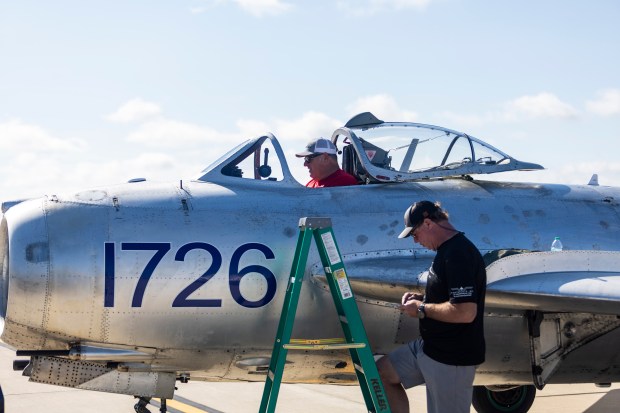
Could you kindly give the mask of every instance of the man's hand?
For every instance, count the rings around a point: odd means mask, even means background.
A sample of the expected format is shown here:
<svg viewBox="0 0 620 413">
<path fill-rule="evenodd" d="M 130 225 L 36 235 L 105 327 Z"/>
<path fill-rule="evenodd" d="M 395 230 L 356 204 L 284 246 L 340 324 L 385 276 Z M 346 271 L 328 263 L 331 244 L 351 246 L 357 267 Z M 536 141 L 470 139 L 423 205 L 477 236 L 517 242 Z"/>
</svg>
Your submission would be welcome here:
<svg viewBox="0 0 620 413">
<path fill-rule="evenodd" d="M 410 300 L 415 300 L 422 301 L 424 297 L 422 294 L 419 294 L 411 292 L 405 292 L 401 300 L 401 304 L 404 305 Z"/>
<path fill-rule="evenodd" d="M 418 308 L 422 303 L 422 301 L 411 298 L 404 304 L 400 306 L 400 310 L 405 313 L 411 317 L 417 318 L 418 316 Z"/>
<path fill-rule="evenodd" d="M 403 312 L 412 317 L 418 317 L 418 308 L 422 303 L 423 295 L 411 292 L 407 292 L 402 296 L 401 302 L 400 311 Z"/>
</svg>

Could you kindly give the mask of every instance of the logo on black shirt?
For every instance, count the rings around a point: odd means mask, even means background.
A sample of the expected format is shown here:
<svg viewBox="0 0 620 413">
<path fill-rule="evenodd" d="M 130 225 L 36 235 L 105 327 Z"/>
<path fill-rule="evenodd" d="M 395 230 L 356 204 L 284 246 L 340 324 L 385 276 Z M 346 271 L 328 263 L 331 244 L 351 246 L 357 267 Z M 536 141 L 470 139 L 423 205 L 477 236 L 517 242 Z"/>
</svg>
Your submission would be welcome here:
<svg viewBox="0 0 620 413">
<path fill-rule="evenodd" d="M 457 298 L 472 297 L 474 293 L 474 289 L 473 286 L 466 286 L 468 287 L 451 288 L 450 295 L 453 298 Z"/>
</svg>

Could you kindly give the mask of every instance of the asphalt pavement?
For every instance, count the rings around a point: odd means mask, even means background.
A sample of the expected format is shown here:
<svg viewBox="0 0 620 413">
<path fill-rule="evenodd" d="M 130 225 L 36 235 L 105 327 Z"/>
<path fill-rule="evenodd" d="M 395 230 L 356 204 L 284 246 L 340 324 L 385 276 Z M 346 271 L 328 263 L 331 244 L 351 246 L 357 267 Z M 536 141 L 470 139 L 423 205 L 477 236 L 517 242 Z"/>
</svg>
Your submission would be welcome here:
<svg viewBox="0 0 620 413">
<path fill-rule="evenodd" d="M 0 382 L 5 398 L 5 413 L 102 413 L 133 413 L 136 400 L 130 396 L 79 390 L 28 382 L 28 378 L 12 370 L 12 363 L 15 358 L 14 353 L 6 348 L 0 346 Z M 167 402 L 169 413 L 238 413 L 257 412 L 260 404 L 264 383 L 232 383 L 190 382 L 186 384 L 179 383 L 174 399 Z M 280 390 L 276 412 L 314 413 L 319 412 L 360 413 L 366 411 L 360 387 L 307 384 L 283 384 Z M 549 385 L 539 392 L 529 413 L 561 412 L 566 413 L 618 413 L 620 409 L 620 383 L 615 383 L 609 388 L 599 388 L 592 384 Z M 412 412 L 426 412 L 425 387 L 419 387 L 408 391 Z M 159 403 L 155 399 L 149 409 L 152 413 L 159 413 Z"/>
</svg>

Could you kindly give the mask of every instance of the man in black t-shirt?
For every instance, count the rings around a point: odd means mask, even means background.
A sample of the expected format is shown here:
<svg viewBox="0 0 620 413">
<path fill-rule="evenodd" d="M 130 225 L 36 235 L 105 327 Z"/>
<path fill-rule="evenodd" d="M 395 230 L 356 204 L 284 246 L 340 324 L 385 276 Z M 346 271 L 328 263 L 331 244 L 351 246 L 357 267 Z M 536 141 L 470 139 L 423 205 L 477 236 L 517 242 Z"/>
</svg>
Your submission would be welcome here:
<svg viewBox="0 0 620 413">
<path fill-rule="evenodd" d="M 409 404 L 405 389 L 421 384 L 426 384 L 428 412 L 469 412 L 476 366 L 484 362 L 485 352 L 483 316 L 486 282 L 485 266 L 480 252 L 461 232 L 455 229 L 449 221 L 447 212 L 442 209 L 439 203 L 420 201 L 410 206 L 405 213 L 405 228 L 398 238 L 413 237 L 414 241 L 429 249 L 437 251 L 429 272 L 424 296 L 409 291 L 402 296 L 401 311 L 419 319 L 420 338 L 401 347 L 379 360 L 377 364 L 384 384 L 392 412 L 409 412 Z"/>
</svg>

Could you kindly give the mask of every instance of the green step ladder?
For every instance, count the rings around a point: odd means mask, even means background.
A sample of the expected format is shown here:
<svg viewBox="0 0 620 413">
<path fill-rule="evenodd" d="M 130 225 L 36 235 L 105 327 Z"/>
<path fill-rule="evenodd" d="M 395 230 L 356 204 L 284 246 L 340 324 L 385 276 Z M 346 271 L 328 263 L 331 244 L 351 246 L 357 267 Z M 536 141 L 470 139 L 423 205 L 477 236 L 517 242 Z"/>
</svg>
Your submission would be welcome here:
<svg viewBox="0 0 620 413">
<path fill-rule="evenodd" d="M 261 402 L 259 413 L 273 413 L 275 409 L 288 349 L 307 350 L 321 350 L 348 349 L 353 362 L 358 381 L 360 385 L 368 412 L 377 413 L 391 413 L 389 405 L 357 306 L 333 232 L 330 218 L 311 218 L 307 217 L 299 219 L 300 230 L 283 306 Z M 345 339 L 291 339 L 292 331 L 312 237 L 313 235 L 315 240 L 345 337 Z"/>
</svg>

